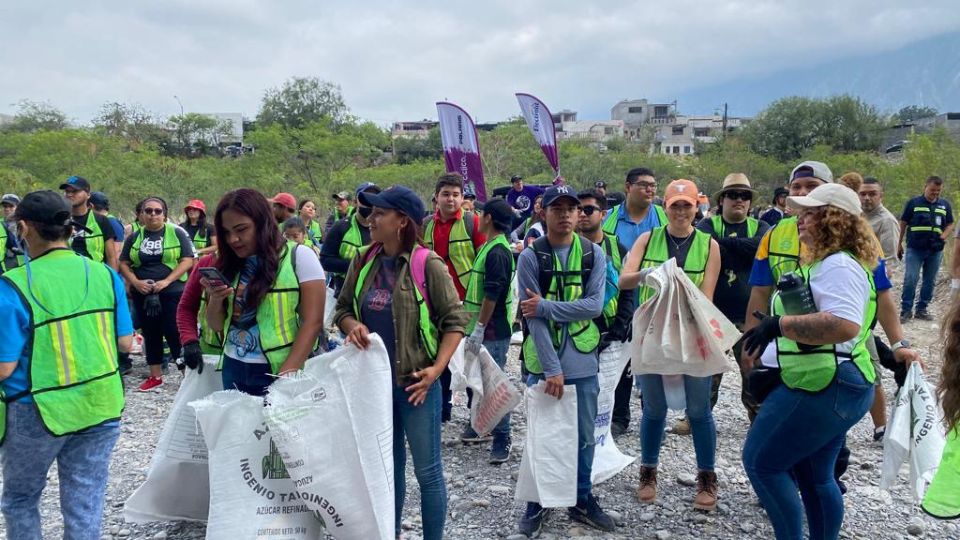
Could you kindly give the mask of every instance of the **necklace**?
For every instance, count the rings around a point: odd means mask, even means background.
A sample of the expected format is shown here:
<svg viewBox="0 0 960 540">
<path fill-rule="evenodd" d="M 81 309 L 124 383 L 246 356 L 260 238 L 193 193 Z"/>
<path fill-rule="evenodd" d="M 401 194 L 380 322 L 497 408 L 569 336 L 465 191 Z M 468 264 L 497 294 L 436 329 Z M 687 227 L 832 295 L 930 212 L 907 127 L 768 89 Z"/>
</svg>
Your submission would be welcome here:
<svg viewBox="0 0 960 540">
<path fill-rule="evenodd" d="M 678 253 L 682 247 L 694 236 L 693 231 L 681 241 L 677 243 L 674 239 L 674 236 L 667 232 L 667 235 L 674 247 Z"/>
</svg>

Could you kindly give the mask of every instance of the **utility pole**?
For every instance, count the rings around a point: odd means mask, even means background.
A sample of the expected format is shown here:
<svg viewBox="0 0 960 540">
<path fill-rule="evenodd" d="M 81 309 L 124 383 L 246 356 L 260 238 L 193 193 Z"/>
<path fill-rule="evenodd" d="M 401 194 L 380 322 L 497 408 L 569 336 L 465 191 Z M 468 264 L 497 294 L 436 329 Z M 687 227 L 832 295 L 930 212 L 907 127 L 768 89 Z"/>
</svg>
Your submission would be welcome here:
<svg viewBox="0 0 960 540">
<path fill-rule="evenodd" d="M 722 125 L 723 137 L 725 137 L 727 133 L 728 117 L 728 105 L 725 101 L 723 111 Z"/>
</svg>

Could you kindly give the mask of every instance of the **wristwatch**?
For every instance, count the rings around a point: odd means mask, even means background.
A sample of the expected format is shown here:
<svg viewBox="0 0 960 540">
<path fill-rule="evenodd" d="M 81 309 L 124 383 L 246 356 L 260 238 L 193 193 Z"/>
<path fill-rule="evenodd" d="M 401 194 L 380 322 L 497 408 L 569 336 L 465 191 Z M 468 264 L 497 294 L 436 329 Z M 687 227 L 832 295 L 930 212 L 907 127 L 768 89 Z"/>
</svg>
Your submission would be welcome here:
<svg viewBox="0 0 960 540">
<path fill-rule="evenodd" d="M 896 351 L 902 348 L 910 348 L 911 345 L 909 341 L 905 339 L 904 339 L 892 344 L 892 351 Z"/>
</svg>

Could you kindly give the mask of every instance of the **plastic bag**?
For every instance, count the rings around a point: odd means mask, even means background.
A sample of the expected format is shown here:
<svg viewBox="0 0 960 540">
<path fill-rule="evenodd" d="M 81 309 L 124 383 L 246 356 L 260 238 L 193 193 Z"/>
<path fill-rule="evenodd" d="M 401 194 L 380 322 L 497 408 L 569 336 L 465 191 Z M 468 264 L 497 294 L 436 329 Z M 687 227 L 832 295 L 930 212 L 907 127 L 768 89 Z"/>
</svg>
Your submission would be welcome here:
<svg viewBox="0 0 960 540">
<path fill-rule="evenodd" d="M 326 290 L 326 298 L 324 308 L 324 316 L 323 323 L 327 328 L 336 326 L 333 323 L 333 317 L 337 301 L 337 298 L 332 288 L 328 286 Z"/>
<path fill-rule="evenodd" d="M 546 384 L 542 382 L 526 389 L 525 397 L 527 417 L 527 436 L 519 470 L 515 494 L 515 500 L 537 502 L 544 507 L 569 507 L 576 505 L 577 485 L 577 455 L 578 447 L 576 386 L 566 384 L 561 400 L 543 392 Z"/>
<path fill-rule="evenodd" d="M 270 387 L 264 414 L 288 473 L 302 501 L 324 518 L 327 533 L 338 539 L 394 539 L 393 433 L 392 414 L 393 385 L 389 357 L 380 336 L 372 334 L 369 349 L 361 350 L 352 345 L 308 360 L 302 372 L 294 376 L 281 378 Z"/>
<path fill-rule="evenodd" d="M 517 406 L 521 401 L 521 395 L 507 375 L 495 362 L 484 346 L 478 355 L 466 351 L 462 355 L 463 362 L 462 367 L 451 368 L 451 391 L 458 392 L 470 388 L 473 392 L 471 408 L 471 425 L 478 434 L 489 434 L 503 417 Z"/>
<path fill-rule="evenodd" d="M 615 391 L 629 358 L 624 355 L 624 347 L 622 342 L 613 342 L 599 356 L 599 370 L 598 377 L 599 381 L 598 410 L 595 429 L 596 443 L 591 478 L 595 485 L 615 476 L 636 459 L 624 454 L 617 447 L 613 438 L 610 434 L 610 430 L 615 398 Z"/>
<path fill-rule="evenodd" d="M 897 400 L 885 433 L 883 448 L 883 461 L 880 488 L 888 490 L 897 481 L 899 471 L 904 461 L 909 457 L 910 467 L 910 487 L 916 501 L 921 501 L 929 483 L 933 478 L 939 465 L 945 443 L 945 434 L 942 422 L 943 414 L 932 387 L 925 380 L 919 363 L 913 363 L 908 371 L 905 383 L 898 393 Z"/>
<path fill-rule="evenodd" d="M 203 398 L 223 389 L 221 373 L 215 370 L 219 357 L 205 355 L 203 374 L 188 368 L 175 397 L 159 438 L 146 479 L 127 500 L 124 506 L 124 518 L 126 522 L 140 523 L 154 521 L 207 521 L 209 497 L 208 452 L 193 409 L 187 403 Z"/>
<path fill-rule="evenodd" d="M 669 259 L 646 277 L 646 285 L 656 289 L 658 293 L 638 308 L 633 319 L 633 338 L 628 347 L 628 354 L 632 360 L 632 372 L 636 375 L 644 374 L 710 376 L 731 370 L 734 366 L 732 358 L 726 353 L 740 337 L 740 332 L 699 290 L 676 264 L 675 259 Z"/>
</svg>

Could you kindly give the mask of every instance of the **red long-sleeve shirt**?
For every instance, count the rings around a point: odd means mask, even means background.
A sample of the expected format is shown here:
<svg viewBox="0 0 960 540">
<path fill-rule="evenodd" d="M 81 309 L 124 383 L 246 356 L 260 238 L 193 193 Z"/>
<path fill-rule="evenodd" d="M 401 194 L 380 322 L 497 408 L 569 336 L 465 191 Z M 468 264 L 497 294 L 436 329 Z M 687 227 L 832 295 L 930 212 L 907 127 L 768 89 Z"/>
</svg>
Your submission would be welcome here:
<svg viewBox="0 0 960 540">
<path fill-rule="evenodd" d="M 200 282 L 201 276 L 197 269 L 199 267 L 211 267 L 215 266 L 216 254 L 210 254 L 201 257 L 190 273 L 176 311 L 176 321 L 182 346 L 192 341 L 199 341 L 198 316 L 203 288 Z M 200 317 L 206 314 L 199 314 Z"/>
</svg>

